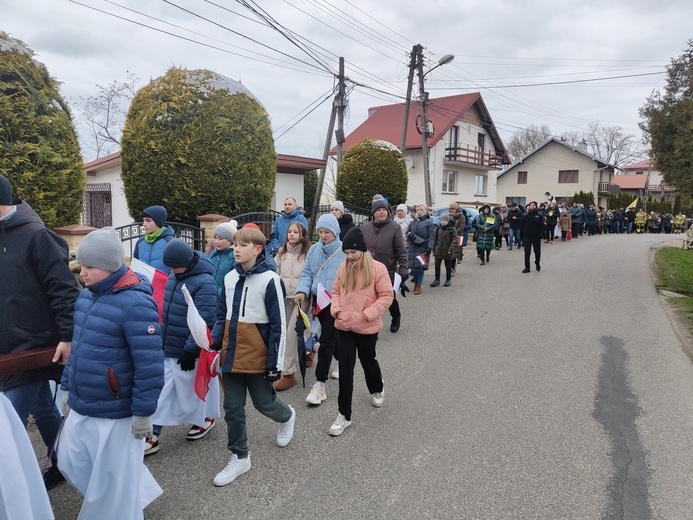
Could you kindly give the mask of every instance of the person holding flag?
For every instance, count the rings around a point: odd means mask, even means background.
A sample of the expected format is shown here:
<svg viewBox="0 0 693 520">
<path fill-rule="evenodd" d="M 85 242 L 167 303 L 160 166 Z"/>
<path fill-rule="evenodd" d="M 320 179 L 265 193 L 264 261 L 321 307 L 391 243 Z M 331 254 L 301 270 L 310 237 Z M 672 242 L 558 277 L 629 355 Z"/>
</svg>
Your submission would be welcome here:
<svg viewBox="0 0 693 520">
<path fill-rule="evenodd" d="M 430 284 L 432 288 L 440 285 L 441 264 L 445 262 L 446 278 L 443 285 L 448 288 L 451 284 L 452 269 L 455 263 L 453 248 L 457 241 L 458 237 L 454 223 L 451 221 L 450 214 L 445 213 L 440 216 L 440 227 L 436 228 L 435 235 L 434 253 L 435 257 L 435 280 Z"/>
<path fill-rule="evenodd" d="M 318 405 L 327 399 L 325 387 L 333 355 L 338 358 L 336 351 L 336 338 L 334 326 L 334 319 L 330 313 L 331 293 L 337 271 L 346 256 L 341 248 L 342 244 L 339 238 L 340 227 L 336 217 L 331 214 L 324 214 L 318 219 L 317 226 L 319 241 L 311 246 L 305 261 L 300 280 L 296 288 L 295 302 L 299 307 L 308 295 L 315 297 L 316 313 L 321 325 L 320 345 L 316 370 L 316 381 L 306 399 L 309 404 Z"/>
<path fill-rule="evenodd" d="M 217 302 L 217 285 L 214 278 L 214 266 L 207 256 L 194 250 L 182 239 L 173 239 L 164 248 L 162 259 L 171 272 L 166 286 L 162 326 L 165 375 L 165 381 L 153 419 L 153 435 L 146 439 L 144 455 L 150 455 L 159 451 L 159 437 L 163 426 L 193 424 L 186 437 L 190 441 L 201 439 L 215 426 L 215 419 L 220 417 L 220 392 L 217 378 L 211 381 L 209 394 L 203 402 L 194 392 L 195 369 L 200 350 L 188 325 L 188 304 L 181 288 L 186 287 L 198 311 L 208 326 L 213 326 L 216 318 Z"/>
<path fill-rule="evenodd" d="M 411 223 L 407 235 L 407 250 L 408 266 L 411 271 L 411 275 L 414 282 L 414 295 L 419 295 L 421 292 L 424 275 L 429 266 L 430 254 L 434 245 L 434 241 L 435 227 L 428 213 L 428 207 L 424 204 L 420 204 L 416 206 L 416 218 Z"/>
<path fill-rule="evenodd" d="M 145 231 L 145 235 L 138 240 L 133 251 L 133 257 L 169 275 L 169 269 L 164 263 L 162 257 L 164 248 L 175 236 L 173 229 L 165 224 L 167 219 L 167 211 L 165 207 L 158 205 L 154 205 L 146 208 L 142 211 L 141 216 L 143 220 L 142 225 Z"/>
</svg>

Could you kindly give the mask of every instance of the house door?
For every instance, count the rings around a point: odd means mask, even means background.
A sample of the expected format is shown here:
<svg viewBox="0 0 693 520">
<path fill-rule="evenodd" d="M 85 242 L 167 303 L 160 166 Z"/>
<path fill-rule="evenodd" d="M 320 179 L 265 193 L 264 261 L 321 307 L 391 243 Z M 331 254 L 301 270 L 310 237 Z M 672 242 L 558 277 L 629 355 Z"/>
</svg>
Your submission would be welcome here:
<svg viewBox="0 0 693 520">
<path fill-rule="evenodd" d="M 83 202 L 83 224 L 93 227 L 98 228 L 112 225 L 112 206 L 111 183 L 99 183 L 97 184 L 87 184 Z"/>
<path fill-rule="evenodd" d="M 481 133 L 478 133 L 478 153 L 477 157 L 478 159 L 478 163 L 483 165 L 484 163 L 485 138 L 485 134 Z"/>
</svg>

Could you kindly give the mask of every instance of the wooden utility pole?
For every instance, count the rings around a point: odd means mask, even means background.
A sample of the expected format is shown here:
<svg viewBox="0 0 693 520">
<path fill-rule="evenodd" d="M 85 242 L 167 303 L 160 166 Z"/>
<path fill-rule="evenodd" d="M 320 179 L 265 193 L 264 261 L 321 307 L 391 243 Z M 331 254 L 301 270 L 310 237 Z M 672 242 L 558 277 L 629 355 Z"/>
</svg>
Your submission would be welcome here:
<svg viewBox="0 0 693 520">
<path fill-rule="evenodd" d="M 423 169 L 425 196 L 425 202 L 430 210 L 433 204 L 430 180 L 429 153 L 428 144 L 428 121 L 426 111 L 427 94 L 424 89 L 424 82 L 423 59 L 422 47 L 419 44 L 418 49 L 417 63 L 419 82 L 419 87 L 421 118 L 420 132 L 422 137 L 422 149 Z"/>
<path fill-rule="evenodd" d="M 344 131 L 344 111 L 346 104 L 345 93 L 344 70 L 344 58 L 340 57 L 339 60 L 339 77 L 337 98 L 334 103 L 338 103 L 337 110 L 337 124 L 338 124 L 336 136 L 337 146 L 337 171 L 343 156 L 343 144 L 345 140 Z"/>
<path fill-rule="evenodd" d="M 325 166 L 320 173 L 313 203 L 309 225 L 309 236 L 312 237 L 314 233 L 317 219 L 317 209 L 319 205 L 324 185 L 325 178 L 327 171 L 327 163 L 329 156 L 334 128 L 338 110 L 344 103 L 343 97 L 345 89 L 344 86 L 344 58 L 340 56 L 340 67 L 338 79 L 338 89 L 334 99 L 323 152 L 323 162 L 325 162 Z M 342 115 L 342 124 L 343 122 L 343 113 Z"/>
<path fill-rule="evenodd" d="M 414 45 L 410 56 L 410 60 L 405 107 L 400 151 L 404 156 L 406 145 L 406 137 L 408 125 L 408 120 L 410 108 L 414 72 L 416 67 L 417 56 L 421 54 L 420 50 L 422 46 L 420 44 Z"/>
</svg>

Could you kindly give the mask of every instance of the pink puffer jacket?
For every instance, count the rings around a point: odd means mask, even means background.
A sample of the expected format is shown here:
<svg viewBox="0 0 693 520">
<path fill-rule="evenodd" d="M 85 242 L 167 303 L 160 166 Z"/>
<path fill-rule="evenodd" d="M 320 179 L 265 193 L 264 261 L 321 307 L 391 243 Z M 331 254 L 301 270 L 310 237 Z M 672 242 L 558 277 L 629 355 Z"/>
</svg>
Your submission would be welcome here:
<svg viewBox="0 0 693 520">
<path fill-rule="evenodd" d="M 393 288 L 385 265 L 373 259 L 374 269 L 373 283 L 366 288 L 345 292 L 341 286 L 341 279 L 345 271 L 345 262 L 340 266 L 335 279 L 332 296 L 331 313 L 335 320 L 335 328 L 344 331 L 351 331 L 361 334 L 374 334 L 380 332 L 383 327 L 381 315 L 389 308 L 393 300 Z M 361 277 L 359 276 L 357 287 L 361 285 Z"/>
</svg>

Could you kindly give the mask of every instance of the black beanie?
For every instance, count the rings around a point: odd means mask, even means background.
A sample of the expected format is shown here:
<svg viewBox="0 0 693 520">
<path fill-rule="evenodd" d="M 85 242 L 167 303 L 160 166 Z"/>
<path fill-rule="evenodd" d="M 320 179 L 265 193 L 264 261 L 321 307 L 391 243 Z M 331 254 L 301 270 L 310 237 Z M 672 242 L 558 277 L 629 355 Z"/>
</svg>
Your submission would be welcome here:
<svg viewBox="0 0 693 520">
<path fill-rule="evenodd" d="M 342 241 L 342 250 L 345 251 L 348 249 L 352 249 L 361 251 L 366 252 L 367 248 L 363 235 L 361 228 L 357 227 L 353 227 L 347 232 Z"/>
<path fill-rule="evenodd" d="M 183 267 L 187 268 L 194 262 L 194 253 L 191 247 L 184 241 L 180 239 L 172 239 L 165 247 L 163 251 L 163 263 L 169 267 Z"/>
<path fill-rule="evenodd" d="M 13 191 L 10 183 L 8 179 L 4 175 L 0 175 L 0 205 L 11 206 L 13 202 Z"/>
</svg>

